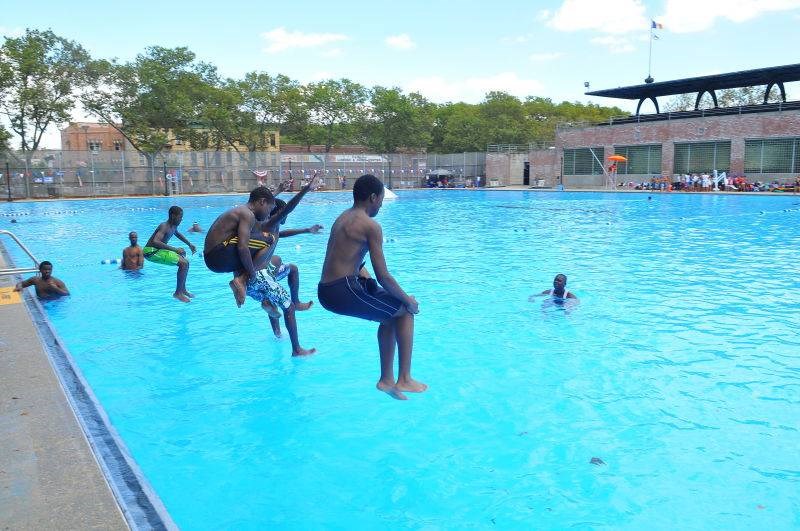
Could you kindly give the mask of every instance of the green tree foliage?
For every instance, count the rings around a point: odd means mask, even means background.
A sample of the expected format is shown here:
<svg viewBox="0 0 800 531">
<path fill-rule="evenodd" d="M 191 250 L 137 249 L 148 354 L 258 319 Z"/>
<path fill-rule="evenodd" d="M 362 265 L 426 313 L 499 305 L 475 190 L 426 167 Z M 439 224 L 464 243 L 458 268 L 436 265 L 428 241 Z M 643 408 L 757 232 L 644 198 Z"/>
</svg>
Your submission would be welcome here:
<svg viewBox="0 0 800 531">
<path fill-rule="evenodd" d="M 426 148 L 430 141 L 430 132 L 431 126 L 429 109 L 431 105 L 419 94 L 404 95 L 400 88 L 387 88 L 376 86 L 371 91 L 370 104 L 367 119 L 365 123 L 365 134 L 366 144 L 373 150 L 384 153 L 395 153 L 400 148 L 412 148 L 421 149 Z"/>
<path fill-rule="evenodd" d="M 228 99 L 235 103 L 235 96 L 219 88 L 214 66 L 195 61 L 195 54 L 183 47 L 171 49 L 159 47 L 150 47 L 133 61 L 125 64 L 106 62 L 97 88 L 82 99 L 85 108 L 115 128 L 129 141 L 132 146 L 147 157 L 151 161 L 167 147 L 171 134 L 180 139 L 191 139 L 203 145 L 202 131 L 207 127 L 202 120 L 209 120 L 209 106 L 204 104 L 206 98 L 211 97 L 214 104 L 220 106 L 228 105 Z M 231 144 L 233 139 L 215 129 L 216 138 L 212 136 L 206 139 L 207 145 L 219 147 L 224 143 Z"/>
<path fill-rule="evenodd" d="M 353 129 L 346 126 L 360 123 L 364 118 L 364 105 L 367 100 L 368 94 L 367 89 L 361 85 L 346 79 L 328 80 L 305 85 L 304 98 L 310 115 L 311 123 L 319 126 L 325 131 L 325 142 L 326 152 L 328 153 L 337 140 L 336 131 L 352 134 Z"/>
<path fill-rule="evenodd" d="M 44 133 L 50 125 L 58 125 L 68 121 L 76 100 L 76 94 L 88 85 L 93 73 L 92 62 L 88 53 L 78 44 L 58 36 L 49 30 L 43 31 L 28 29 L 19 38 L 6 38 L 0 50 L 0 112 L 7 117 L 12 132 L 19 137 L 21 150 L 29 165 L 33 153 L 38 147 Z"/>
</svg>

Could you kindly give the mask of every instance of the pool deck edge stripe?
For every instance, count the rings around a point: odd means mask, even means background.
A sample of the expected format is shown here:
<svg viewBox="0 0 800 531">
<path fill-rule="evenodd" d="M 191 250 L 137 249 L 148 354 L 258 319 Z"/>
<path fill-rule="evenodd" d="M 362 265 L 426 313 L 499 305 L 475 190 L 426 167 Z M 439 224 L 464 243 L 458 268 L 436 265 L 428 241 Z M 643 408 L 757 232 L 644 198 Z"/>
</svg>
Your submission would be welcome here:
<svg viewBox="0 0 800 531">
<path fill-rule="evenodd" d="M 27 315 L 38 336 L 42 355 L 46 357 L 60 387 L 60 392 L 78 425 L 78 429 L 90 451 L 91 456 L 112 495 L 114 505 L 119 511 L 119 524 L 135 530 L 154 529 L 178 529 L 157 494 L 149 484 L 120 438 L 68 350 L 53 328 L 40 303 L 31 290 L 27 290 L 23 300 Z M 0 241 L 0 260 L 10 264 L 12 260 Z M 107 515 L 109 526 L 116 520 L 113 515 Z M 4 501 L 1 496 L 6 494 L 0 492 L 0 504 Z M 41 441 L 34 441 L 34 445 L 39 445 Z M 96 490 L 103 490 L 96 485 Z M 52 515 L 56 520 L 59 515 Z"/>
</svg>

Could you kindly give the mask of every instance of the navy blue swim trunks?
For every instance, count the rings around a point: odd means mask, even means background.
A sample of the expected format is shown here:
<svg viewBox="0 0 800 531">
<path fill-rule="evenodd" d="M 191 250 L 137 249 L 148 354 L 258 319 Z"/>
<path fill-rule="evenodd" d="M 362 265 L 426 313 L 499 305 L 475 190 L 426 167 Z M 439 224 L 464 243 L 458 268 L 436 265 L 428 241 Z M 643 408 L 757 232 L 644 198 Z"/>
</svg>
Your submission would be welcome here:
<svg viewBox="0 0 800 531">
<path fill-rule="evenodd" d="M 324 308 L 335 313 L 373 321 L 382 322 L 394 316 L 403 305 L 401 301 L 379 286 L 376 279 L 353 276 L 349 276 L 327 283 L 318 283 L 318 299 Z"/>
</svg>

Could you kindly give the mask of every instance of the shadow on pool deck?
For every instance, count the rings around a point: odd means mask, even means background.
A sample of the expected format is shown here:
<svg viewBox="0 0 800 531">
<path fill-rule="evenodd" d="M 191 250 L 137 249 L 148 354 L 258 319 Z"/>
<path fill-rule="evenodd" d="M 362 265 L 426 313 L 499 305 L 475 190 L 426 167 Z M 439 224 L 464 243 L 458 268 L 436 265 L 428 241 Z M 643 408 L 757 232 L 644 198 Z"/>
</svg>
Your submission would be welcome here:
<svg viewBox="0 0 800 531">
<path fill-rule="evenodd" d="M 0 449 L 0 529 L 126 529 L 127 525 L 109 487 L 102 474 L 46 355 L 36 330 L 22 300 L 14 297 L 0 304 Z M 0 277 L 0 286 L 6 294 L 14 281 L 9 277 Z"/>
<path fill-rule="evenodd" d="M 14 277 L 0 277 L 0 529 L 170 529 L 176 527 L 108 423 L 104 413 L 59 340 L 51 329 L 32 290 L 23 297 L 10 292 L 15 282 Z M 10 262 L 0 241 L 0 266 Z M 91 433 L 91 444 L 84 433 Z"/>
</svg>

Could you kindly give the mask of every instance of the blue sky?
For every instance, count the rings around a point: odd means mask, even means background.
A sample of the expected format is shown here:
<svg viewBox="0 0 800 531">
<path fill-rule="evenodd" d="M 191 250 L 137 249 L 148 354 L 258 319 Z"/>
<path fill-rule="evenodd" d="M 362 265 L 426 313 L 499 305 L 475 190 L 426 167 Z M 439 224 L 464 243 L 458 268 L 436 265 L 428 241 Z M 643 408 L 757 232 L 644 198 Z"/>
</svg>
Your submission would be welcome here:
<svg viewBox="0 0 800 531">
<path fill-rule="evenodd" d="M 149 45 L 188 46 L 200 59 L 215 64 L 223 75 L 237 77 L 254 70 L 282 73 L 302 82 L 345 77 L 369 86 L 382 85 L 418 91 L 433 101 L 480 101 L 488 90 L 504 90 L 521 97 L 528 95 L 616 105 L 633 111 L 635 103 L 583 96 L 585 80 L 593 90 L 641 83 L 647 74 L 649 28 L 651 19 L 665 25 L 654 42 L 652 75 L 657 81 L 799 62 L 800 0 L 568 0 L 529 2 L 511 0 L 451 2 L 407 0 L 401 3 L 347 1 L 331 2 L 206 1 L 70 2 L 43 0 L 34 3 L 0 0 L 0 35 L 17 35 L 27 27 L 50 30 L 81 43 L 96 57 L 131 59 Z"/>
</svg>

